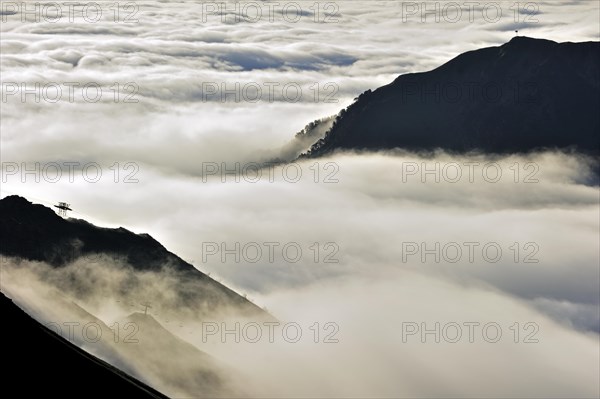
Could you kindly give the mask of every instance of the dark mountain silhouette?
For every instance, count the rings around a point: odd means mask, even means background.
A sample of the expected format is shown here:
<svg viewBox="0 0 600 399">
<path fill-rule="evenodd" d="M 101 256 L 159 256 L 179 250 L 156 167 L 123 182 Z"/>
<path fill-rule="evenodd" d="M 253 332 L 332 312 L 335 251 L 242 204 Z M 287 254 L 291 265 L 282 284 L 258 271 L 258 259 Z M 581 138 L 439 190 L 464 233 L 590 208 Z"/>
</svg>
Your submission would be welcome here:
<svg viewBox="0 0 600 399">
<path fill-rule="evenodd" d="M 83 349 L 88 354 L 102 360 L 164 394 L 175 397 L 240 397 L 243 393 L 232 388 L 238 372 L 222 364 L 218 360 L 173 334 L 160 323 L 150 314 L 134 313 L 110 326 L 56 289 L 45 291 L 29 281 L 19 281 L 36 291 L 36 300 L 20 295 L 11 282 L 6 283 L 6 272 L 2 284 L 5 295 L 34 320 L 49 328 L 71 344 Z M 84 326 L 93 326 L 90 333 L 84 333 Z M 76 323 L 73 329 L 66 326 L 65 322 Z"/>
<path fill-rule="evenodd" d="M 317 157 L 338 150 L 374 150 L 400 148 L 419 151 L 445 150 L 460 153 L 477 150 L 490 153 L 523 153 L 541 149 L 568 149 L 594 155 L 600 154 L 600 42 L 563 43 L 517 36 L 505 45 L 467 52 L 430 72 L 404 74 L 387 86 L 361 94 L 352 105 L 340 112 L 332 128 L 302 156 Z"/>
<path fill-rule="evenodd" d="M 115 397 L 165 398 L 167 397 L 134 378 L 80 349 L 54 332 L 35 321 L 3 294 L 0 294 L 0 311 L 2 315 L 3 330 L 2 335 L 4 343 L 17 349 L 3 351 L 2 360 L 13 374 L 26 376 L 25 381 L 35 381 L 35 383 L 22 383 L 23 379 L 7 377 L 3 378 L 2 387 L 4 392 L 23 397 L 35 397 L 39 394 L 54 396 L 85 396 L 91 391 L 96 397 Z M 89 392 L 77 392 L 78 387 L 85 387 Z M 77 385 L 73 386 L 73 381 L 77 381 Z"/>
<path fill-rule="evenodd" d="M 220 308 L 229 308 L 248 316 L 254 315 L 270 317 L 262 309 L 235 292 L 212 279 L 167 250 L 162 245 L 147 234 L 137 235 L 123 228 L 113 229 L 97 227 L 83 220 L 71 219 L 63 219 L 51 209 L 42 205 L 34 204 L 19 196 L 9 196 L 0 200 L 0 235 L 2 239 L 0 254 L 8 257 L 45 262 L 57 268 L 81 258 L 88 260 L 91 265 L 100 253 L 122 260 L 133 269 L 132 278 L 119 288 L 124 300 L 127 292 L 131 292 L 144 281 L 134 279 L 136 272 L 153 272 L 159 275 L 168 274 L 182 283 L 176 285 L 179 291 L 171 293 L 178 302 L 171 303 L 171 307 L 193 308 L 200 307 L 208 312 Z M 69 287 L 84 295 L 92 282 L 68 282 Z"/>
<path fill-rule="evenodd" d="M 4 238 L 0 252 L 6 255 L 47 262 L 55 266 L 60 266 L 72 261 L 77 257 L 102 253 L 112 253 L 125 257 L 128 263 L 138 270 L 158 270 L 168 262 L 174 269 L 182 271 L 189 270 L 191 266 L 167 251 L 163 246 L 147 234 L 137 235 L 123 228 L 113 229 L 97 227 L 83 220 L 71 219 L 64 219 L 56 214 L 53 209 L 37 204 L 33 204 L 20 196 L 8 196 L 0 201 L 0 232 Z"/>
</svg>

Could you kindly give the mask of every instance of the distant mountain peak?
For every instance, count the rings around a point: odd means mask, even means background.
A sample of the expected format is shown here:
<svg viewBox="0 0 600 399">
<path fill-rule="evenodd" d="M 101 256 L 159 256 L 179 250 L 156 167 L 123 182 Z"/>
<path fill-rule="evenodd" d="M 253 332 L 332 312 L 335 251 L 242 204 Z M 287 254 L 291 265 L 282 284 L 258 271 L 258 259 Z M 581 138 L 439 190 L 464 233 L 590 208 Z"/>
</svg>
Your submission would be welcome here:
<svg viewBox="0 0 600 399">
<path fill-rule="evenodd" d="M 398 148 L 413 151 L 433 151 L 438 149 L 460 153 L 475 151 L 498 154 L 521 153 L 547 149 L 567 149 L 596 155 L 600 153 L 600 117 L 597 111 L 600 107 L 600 42 L 560 43 L 549 40 L 518 36 L 503 45 L 465 52 L 430 72 L 402 74 L 390 84 L 361 94 L 354 103 L 341 111 L 323 138 L 317 141 L 303 157 L 316 157 L 340 150 L 384 150 Z"/>
<path fill-rule="evenodd" d="M 534 38 L 526 36 L 514 36 L 509 42 L 505 43 L 505 45 L 510 44 L 531 44 L 535 45 L 546 44 L 559 44 L 556 42 L 548 39 L 538 38 Z"/>
</svg>

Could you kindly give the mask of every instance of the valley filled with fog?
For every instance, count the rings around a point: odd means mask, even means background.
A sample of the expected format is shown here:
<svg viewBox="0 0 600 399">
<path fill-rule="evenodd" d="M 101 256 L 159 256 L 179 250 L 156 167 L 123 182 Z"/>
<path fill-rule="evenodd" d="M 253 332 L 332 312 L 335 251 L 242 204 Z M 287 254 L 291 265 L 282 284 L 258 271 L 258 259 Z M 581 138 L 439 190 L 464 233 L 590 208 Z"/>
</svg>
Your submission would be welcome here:
<svg viewBox="0 0 600 399">
<path fill-rule="evenodd" d="M 40 262 L 2 255 L 2 291 L 43 324 L 68 335 L 65 323 L 76 322 L 72 342 L 172 397 L 598 397 L 600 368 L 600 217 L 597 160 L 569 151 L 550 150 L 518 155 L 419 153 L 397 150 L 368 152 L 341 151 L 317 158 L 295 158 L 314 143 L 295 134 L 313 120 L 325 120 L 314 141 L 324 134 L 333 117 L 363 92 L 393 81 L 399 74 L 431 70 L 465 51 L 506 43 L 516 28 L 528 29 L 530 35 L 560 41 L 598 40 L 597 21 L 585 2 L 563 5 L 541 1 L 538 22 L 516 23 L 509 3 L 500 2 L 504 16 L 491 24 L 476 6 L 473 22 L 465 15 L 459 22 L 422 24 L 414 14 L 402 23 L 404 11 L 397 2 L 340 2 L 334 15 L 310 11 L 313 2 L 301 2 L 300 20 L 223 21 L 219 15 L 205 15 L 202 3 L 143 1 L 136 9 L 137 24 L 115 23 L 107 12 L 97 23 L 25 21 L 3 12 L 2 37 L 2 199 L 15 194 L 48 207 L 65 200 L 74 208 L 67 216 L 105 227 L 149 234 L 169 251 L 267 311 L 252 315 L 228 306 L 210 308 L 200 301 L 182 306 L 177 297 L 192 291 L 174 271 L 133 271 L 124 259 L 105 253 L 80 258 L 60 268 Z M 276 81 L 274 98 L 220 99 L 222 84 L 231 89 L 236 83 L 262 86 Z M 22 83 L 61 86 L 63 98 L 55 102 L 16 92 Z M 88 101 L 80 89 L 69 102 L 67 82 L 92 83 L 103 93 L 99 101 Z M 93 343 L 80 329 L 88 322 L 100 327 L 102 338 Z M 279 87 L 300 87 L 303 95 L 294 102 Z"/>
<path fill-rule="evenodd" d="M 32 269 L 43 276 L 37 283 L 57 285 L 69 298 L 79 296 L 73 281 L 93 281 L 77 303 L 109 325 L 143 309 L 138 303 L 147 300 L 154 308 L 148 312 L 168 330 L 242 374 L 244 383 L 234 391 L 263 396 L 377 395 L 394 397 L 401 395 L 420 396 L 485 392 L 489 389 L 506 394 L 540 392 L 540 383 L 548 396 L 579 392 L 582 396 L 595 394 L 598 350 L 598 187 L 584 185 L 589 167 L 585 159 L 558 153 L 489 159 L 484 156 L 459 157 L 440 154 L 429 158 L 405 153 L 347 154 L 305 162 L 263 170 L 260 181 L 253 175 L 215 175 L 204 178 L 175 178 L 156 172 L 140 172 L 138 185 L 111 185 L 111 194 L 130 198 L 138 214 L 151 215 L 137 223 L 139 232 L 149 232 L 170 250 L 185 257 L 199 269 L 235 289 L 269 311 L 280 322 L 270 333 L 262 318 L 213 314 L 201 315 L 168 305 L 168 293 L 179 289 L 165 278 L 142 277 L 144 290 L 129 291 L 123 307 L 114 297 L 125 276 L 109 272 L 124 267 L 109 257 L 84 259 L 71 266 L 75 271 L 44 271 L 43 264 Z M 28 275 L 13 279 L 18 291 L 33 291 Z M 11 263 L 3 271 L 3 285 L 11 288 Z M 427 379 L 451 377 L 447 384 L 430 386 Z M 60 184 L 47 185 L 47 194 L 60 195 Z M 259 323 L 262 336 L 256 343 L 256 327 L 243 329 L 249 323 Z M 288 323 L 296 324 L 284 336 L 282 328 Z M 100 208 L 104 198 L 93 199 Z M 62 320 L 57 314 L 46 322 Z M 303 175 L 295 184 L 296 171 Z M 421 328 L 432 330 L 423 336 Z"/>
</svg>

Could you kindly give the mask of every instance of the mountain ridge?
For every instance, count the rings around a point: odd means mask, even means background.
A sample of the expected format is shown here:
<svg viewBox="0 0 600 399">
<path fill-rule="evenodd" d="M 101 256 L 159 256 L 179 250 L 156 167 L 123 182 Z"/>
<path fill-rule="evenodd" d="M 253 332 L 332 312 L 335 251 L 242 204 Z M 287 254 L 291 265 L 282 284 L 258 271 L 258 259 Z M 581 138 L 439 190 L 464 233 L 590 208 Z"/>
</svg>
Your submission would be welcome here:
<svg viewBox="0 0 600 399">
<path fill-rule="evenodd" d="M 0 254 L 4 256 L 47 263 L 55 268 L 61 268 L 80 259 L 85 260 L 87 265 L 92 265 L 99 256 L 106 255 L 121 259 L 136 272 L 151 272 L 161 276 L 164 272 L 174 274 L 181 281 L 187 284 L 178 294 L 178 303 L 192 307 L 202 304 L 204 308 L 210 309 L 220 306 L 234 308 L 248 315 L 262 315 L 270 317 L 264 310 L 229 288 L 211 278 L 166 249 L 163 245 L 147 234 L 135 234 L 121 227 L 115 229 L 98 227 L 86 221 L 78 219 L 63 219 L 48 207 L 33 203 L 22 197 L 14 195 L 0 199 L 0 234 L 3 238 L 0 247 Z M 129 285 L 123 289 L 132 290 Z"/>
<path fill-rule="evenodd" d="M 600 118 L 597 112 L 600 107 L 600 42 L 564 43 L 525 37 L 516 37 L 501 46 L 484 48 L 463 53 L 430 71 L 400 75 L 392 82 L 373 91 L 369 90 L 361 94 L 354 103 L 339 113 L 332 127 L 301 158 L 319 157 L 340 150 L 385 150 L 398 148 L 413 151 L 433 151 L 441 149 L 450 152 L 466 153 L 476 151 L 498 154 L 523 153 L 547 149 L 573 150 L 594 155 L 600 154 Z"/>
</svg>

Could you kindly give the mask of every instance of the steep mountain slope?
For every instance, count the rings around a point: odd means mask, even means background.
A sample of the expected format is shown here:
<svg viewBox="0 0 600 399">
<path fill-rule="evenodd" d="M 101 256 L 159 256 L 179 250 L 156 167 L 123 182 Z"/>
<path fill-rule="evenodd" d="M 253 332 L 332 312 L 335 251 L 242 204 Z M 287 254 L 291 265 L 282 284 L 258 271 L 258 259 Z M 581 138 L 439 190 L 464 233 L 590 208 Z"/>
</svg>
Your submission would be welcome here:
<svg viewBox="0 0 600 399">
<path fill-rule="evenodd" d="M 273 319 L 270 315 L 238 294 L 208 277 L 170 252 L 148 235 L 137 235 L 122 228 L 112 229 L 99 228 L 81 220 L 63 219 L 50 208 L 33 204 L 20 196 L 11 196 L 0 200 L 1 270 L 1 289 L 28 314 L 40 323 L 35 328 L 53 325 L 71 345 L 83 349 L 86 356 L 101 359 L 164 393 L 178 397 L 208 397 L 237 396 L 241 394 L 231 381 L 237 374 L 203 351 L 177 337 L 150 315 L 135 313 L 117 323 L 107 323 L 95 315 L 106 310 L 110 315 L 128 314 L 147 298 L 152 298 L 151 312 L 163 319 L 170 319 L 178 324 L 197 324 L 206 319 L 248 318 L 256 321 Z M 83 326 L 92 325 L 91 334 L 101 338 L 90 340 L 83 333 Z M 75 324 L 75 333 L 65 338 L 66 324 Z M 105 314 L 105 320 L 116 320 Z"/>
<path fill-rule="evenodd" d="M 325 137 L 314 144 L 305 156 L 316 157 L 338 150 L 373 150 L 398 148 L 430 151 L 438 148 L 453 152 L 465 152 L 476 150 L 492 153 L 520 153 L 540 149 L 571 149 L 594 155 L 600 154 L 600 42 L 563 43 L 517 36 L 504 45 L 464 53 L 433 71 L 402 75 L 389 85 L 364 93 L 351 105 L 340 113 Z"/>
<path fill-rule="evenodd" d="M 77 385 L 86 387 L 99 397 L 110 397 L 115 396 L 149 398 L 167 398 L 165 396 L 141 382 L 82 350 L 34 320 L 3 294 L 0 294 L 0 311 L 2 315 L 3 329 L 2 337 L 5 345 L 11 345 L 14 350 L 2 352 L 2 363 L 16 375 L 22 375 L 33 383 L 21 384 L 22 380 L 8 377 L 2 379 L 2 388 L 5 393 L 16 393 L 24 397 L 34 397 L 41 393 L 52 396 L 86 396 L 86 392 L 77 392 L 77 388 L 73 386 L 73 380 L 77 380 Z"/>
<path fill-rule="evenodd" d="M 93 356 L 106 362 L 133 377 L 167 395 L 175 397 L 205 397 L 240 396 L 241 392 L 233 391 L 231 380 L 237 375 L 236 371 L 223 365 L 217 360 L 196 347 L 180 339 L 164 327 L 150 315 L 135 312 L 126 318 L 111 322 L 111 328 L 105 322 L 71 300 L 57 289 L 47 289 L 13 268 L 4 267 L 2 271 L 2 282 L 3 292 L 18 306 L 35 320 L 58 334 L 62 338 Z M 32 288 L 35 292 L 35 300 L 31 294 Z"/>
<path fill-rule="evenodd" d="M 79 262 L 62 275 L 58 272 L 45 272 L 45 279 L 66 293 L 80 299 L 90 295 L 98 288 L 103 288 L 102 294 L 115 300 L 140 301 L 133 295 L 151 287 L 150 278 L 152 282 L 162 284 L 163 291 L 166 283 L 173 292 L 163 292 L 156 288 L 153 292 L 166 298 L 161 305 L 168 306 L 170 312 L 193 310 L 207 314 L 229 309 L 246 316 L 269 317 L 263 310 L 228 288 L 210 278 L 167 250 L 149 235 L 138 235 L 122 228 L 114 229 L 100 228 L 82 220 L 64 219 L 45 206 L 34 204 L 19 196 L 9 196 L 0 200 L 0 234 L 2 238 L 0 252 L 3 256 L 49 263 L 59 271 L 72 262 Z M 99 280 L 108 280 L 109 272 L 119 272 L 119 284 L 114 283 L 115 277 L 111 275 L 112 284 L 108 287 L 98 285 Z M 104 262 L 105 268 L 97 260 L 99 255 L 110 257 L 111 262 Z"/>
</svg>

